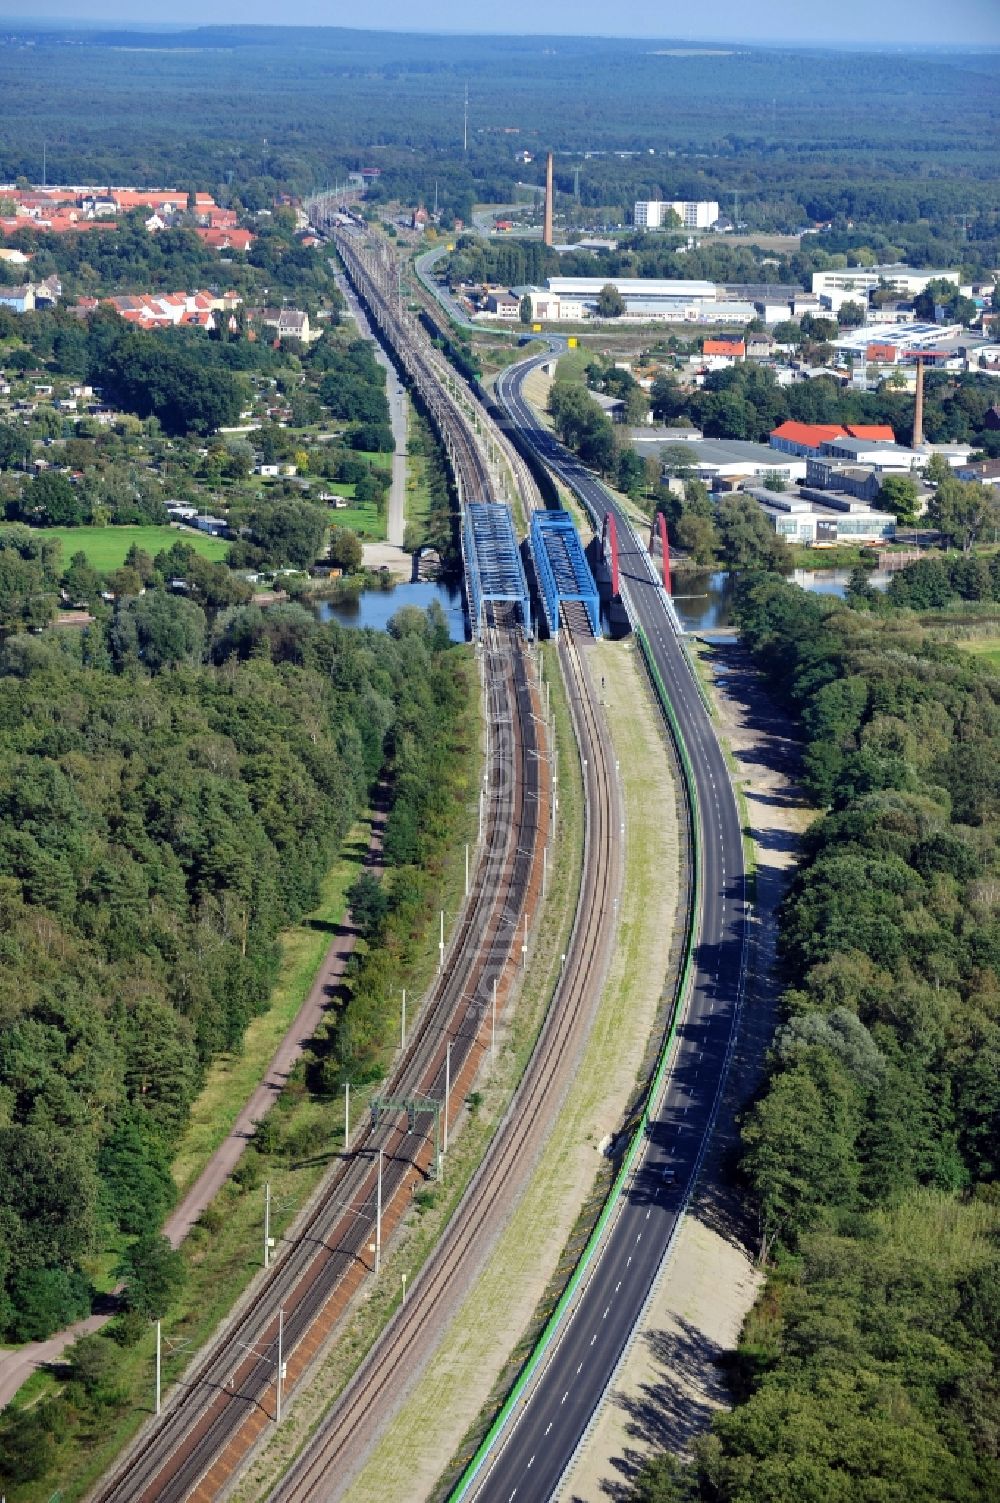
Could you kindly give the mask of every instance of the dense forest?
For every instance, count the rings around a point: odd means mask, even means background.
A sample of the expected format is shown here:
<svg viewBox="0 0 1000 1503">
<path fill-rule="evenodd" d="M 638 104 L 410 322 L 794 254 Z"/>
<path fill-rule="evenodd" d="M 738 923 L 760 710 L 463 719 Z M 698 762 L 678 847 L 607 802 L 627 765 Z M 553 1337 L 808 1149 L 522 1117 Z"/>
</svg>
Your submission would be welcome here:
<svg viewBox="0 0 1000 1503">
<path fill-rule="evenodd" d="M 921 562 L 876 615 L 820 599 L 772 576 L 748 576 L 739 593 L 740 631 L 769 687 L 803 731 L 805 789 L 825 813 L 811 828 L 780 923 L 785 1017 L 771 1052 L 769 1084 L 744 1120 L 742 1172 L 759 1211 L 760 1252 L 771 1260 L 766 1290 L 745 1325 L 735 1364 L 736 1408 L 717 1419 L 688 1467 L 663 1457 L 648 1468 L 632 1496 L 650 1503 L 785 1503 L 818 1500 L 981 1500 L 1000 1491 L 997 1441 L 1000 1335 L 1000 1213 L 995 1192 L 1000 1156 L 1000 933 L 996 901 L 1000 823 L 1000 676 L 898 605 L 914 594 L 928 567 Z"/>
<path fill-rule="evenodd" d="M 40 180 L 45 140 L 49 181 L 170 184 L 214 191 L 254 209 L 270 208 L 276 190 L 309 191 L 366 164 L 383 169 L 375 195 L 431 203 L 436 187 L 442 209 L 467 221 L 473 200 L 508 201 L 520 179 L 541 183 L 540 150 L 557 150 L 557 189 L 573 203 L 579 178 L 580 205 L 625 221 L 635 197 L 716 197 L 753 227 L 793 229 L 813 219 L 833 219 L 843 230 L 871 225 L 925 264 L 953 260 L 964 245 L 975 264 L 997 264 L 996 57 L 988 53 L 849 53 L 741 47 L 711 55 L 626 39 L 421 36 L 325 28 L 211 27 L 160 34 L 37 29 L 21 24 L 0 38 L 0 84 L 6 102 L 0 178 Z M 462 94 L 470 89 L 469 149 L 462 153 Z M 624 112 L 621 101 L 638 98 L 643 110 Z M 527 166 L 514 159 L 525 147 L 536 156 Z"/>
<path fill-rule="evenodd" d="M 9 1340 L 42 1336 L 89 1308 L 91 1290 L 81 1267 L 99 1247 L 157 1225 L 173 1196 L 170 1156 L 208 1063 L 221 1050 L 238 1050 L 246 1023 L 265 1007 L 276 972 L 278 931 L 314 905 L 319 880 L 380 773 L 394 792 L 385 853 L 402 870 L 427 860 L 448 803 L 449 749 L 467 704 L 461 657 L 449 649 L 447 630 L 419 616 L 393 635 L 354 633 L 318 623 L 299 606 L 239 606 L 208 614 L 197 602 L 152 588 L 82 635 L 9 636 L 0 655 L 0 896 L 4 961 L 0 1005 L 0 1329 Z M 336 1035 L 329 1072 L 382 1044 L 378 1029 L 363 1022 L 369 998 Z M 414 923 L 412 891 L 388 886 Z"/>
</svg>

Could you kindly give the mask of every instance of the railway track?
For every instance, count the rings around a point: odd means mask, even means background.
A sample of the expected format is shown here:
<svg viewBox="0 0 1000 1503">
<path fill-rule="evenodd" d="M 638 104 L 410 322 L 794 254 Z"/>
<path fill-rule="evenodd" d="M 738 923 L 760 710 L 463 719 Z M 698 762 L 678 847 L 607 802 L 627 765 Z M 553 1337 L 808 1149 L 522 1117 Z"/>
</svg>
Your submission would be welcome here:
<svg viewBox="0 0 1000 1503">
<path fill-rule="evenodd" d="M 475 1279 L 528 1174 L 553 1121 L 589 1023 L 593 1004 L 600 991 L 613 932 L 606 920 L 619 891 L 621 871 L 620 806 L 613 757 L 603 717 L 599 714 L 582 656 L 570 632 L 561 633 L 559 651 L 584 768 L 586 817 L 583 880 L 563 974 L 527 1071 L 443 1239 L 394 1316 L 321 1427 L 271 1497 L 271 1503 L 328 1503 L 344 1493 L 390 1413 L 397 1407 L 435 1343 L 447 1314 Z"/>
<path fill-rule="evenodd" d="M 483 647 L 489 749 L 484 839 L 471 893 L 452 938 L 449 955 L 383 1094 L 419 1104 L 410 1114 L 392 1110 L 370 1123 L 286 1239 L 289 1245 L 269 1275 L 257 1284 L 232 1320 L 178 1383 L 161 1417 L 146 1426 L 120 1466 L 90 1495 L 95 1503 L 179 1503 L 215 1499 L 276 1414 L 279 1343 L 286 1392 L 294 1390 L 348 1309 L 352 1296 L 372 1273 L 379 1180 L 384 1235 L 404 1216 L 413 1192 L 432 1170 L 434 1115 L 419 1102 L 438 1102 L 446 1121 L 455 1118 L 487 1047 L 496 980 L 497 1004 L 502 1007 L 513 983 L 515 953 L 526 947 L 529 918 L 540 897 L 540 852 L 548 832 L 549 804 L 540 769 L 547 750 L 537 728 L 544 723 L 517 625 L 498 608 L 487 627 Z M 406 366 L 445 433 L 460 493 L 490 497 L 490 470 L 480 444 L 457 403 L 444 391 L 413 330 L 382 330 L 405 339 Z M 377 288 L 367 287 L 367 300 L 378 321 L 391 323 L 391 314 Z"/>
</svg>

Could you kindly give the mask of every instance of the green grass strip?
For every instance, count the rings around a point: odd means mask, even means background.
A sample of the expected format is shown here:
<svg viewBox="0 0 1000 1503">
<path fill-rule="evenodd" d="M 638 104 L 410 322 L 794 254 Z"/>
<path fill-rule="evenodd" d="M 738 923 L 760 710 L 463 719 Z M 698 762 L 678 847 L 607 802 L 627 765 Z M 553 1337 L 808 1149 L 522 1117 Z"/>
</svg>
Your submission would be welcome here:
<svg viewBox="0 0 1000 1503">
<path fill-rule="evenodd" d="M 641 1115 L 600 1216 L 560 1298 L 496 1418 L 451 1495 L 450 1503 L 461 1503 L 545 1355 L 589 1267 L 637 1159 L 645 1137 L 653 1105 L 658 1098 L 665 1081 L 682 1006 L 688 992 L 693 966 L 696 931 L 695 917 L 700 908 L 701 873 L 700 824 L 694 775 L 681 729 L 643 629 L 635 628 L 643 659 L 669 727 L 680 761 L 691 827 L 690 857 L 691 867 L 691 896 L 684 945 L 684 960 L 676 985 L 669 1022 Z"/>
</svg>

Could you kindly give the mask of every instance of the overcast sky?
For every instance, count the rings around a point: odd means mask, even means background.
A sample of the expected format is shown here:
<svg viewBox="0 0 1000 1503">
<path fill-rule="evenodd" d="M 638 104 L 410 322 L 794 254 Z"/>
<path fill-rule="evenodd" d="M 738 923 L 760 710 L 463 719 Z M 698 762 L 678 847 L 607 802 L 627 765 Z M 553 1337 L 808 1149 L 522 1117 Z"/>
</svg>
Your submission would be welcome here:
<svg viewBox="0 0 1000 1503">
<path fill-rule="evenodd" d="M 701 0 L 693 5 L 661 0 L 635 0 L 621 9 L 601 0 L 508 0 L 502 8 L 461 5 L 455 0 L 368 0 L 360 7 L 329 0 L 286 0 L 277 7 L 269 0 L 137 0 L 0 0 L 0 16 L 28 21 L 49 17 L 153 23 L 239 23 L 349 25 L 401 30 L 616 35 L 647 37 L 799 43 L 959 44 L 1000 44 L 1000 0 L 838 0 L 816 7 L 808 0 Z"/>
</svg>

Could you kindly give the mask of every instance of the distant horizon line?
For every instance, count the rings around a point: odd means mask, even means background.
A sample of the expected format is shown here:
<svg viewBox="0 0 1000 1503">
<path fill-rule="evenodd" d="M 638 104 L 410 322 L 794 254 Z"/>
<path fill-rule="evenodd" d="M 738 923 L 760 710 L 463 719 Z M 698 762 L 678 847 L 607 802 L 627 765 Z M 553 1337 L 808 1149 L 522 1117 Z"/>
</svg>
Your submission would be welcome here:
<svg viewBox="0 0 1000 1503">
<path fill-rule="evenodd" d="M 256 22 L 234 21 L 185 21 L 165 19 L 155 22 L 112 16 L 94 18 L 65 15 L 20 16 L 0 13 L 0 28 L 34 31 L 57 27 L 80 31 L 96 31 L 107 28 L 131 32 L 159 34 L 195 32 L 210 30 L 251 31 L 309 30 L 352 33 L 455 38 L 519 37 L 571 41 L 595 41 L 673 44 L 682 48 L 753 48 L 775 50 L 938 52 L 958 53 L 979 52 L 1000 52 L 1000 38 L 992 42 L 921 41 L 896 41 L 861 38 L 810 40 L 795 37 L 787 40 L 727 36 L 697 37 L 533 30 L 469 29 L 434 27 L 407 27 L 372 24 L 365 26 L 335 25 L 309 21 Z"/>
</svg>

